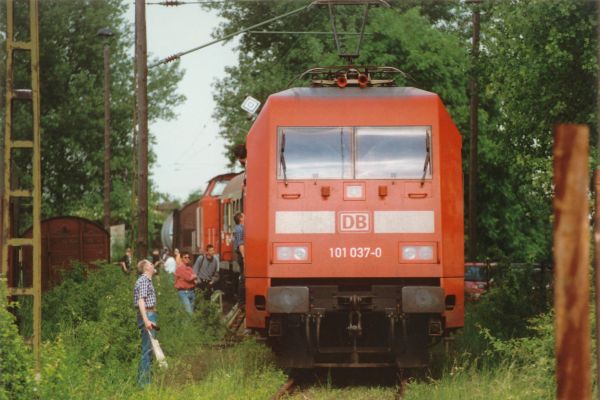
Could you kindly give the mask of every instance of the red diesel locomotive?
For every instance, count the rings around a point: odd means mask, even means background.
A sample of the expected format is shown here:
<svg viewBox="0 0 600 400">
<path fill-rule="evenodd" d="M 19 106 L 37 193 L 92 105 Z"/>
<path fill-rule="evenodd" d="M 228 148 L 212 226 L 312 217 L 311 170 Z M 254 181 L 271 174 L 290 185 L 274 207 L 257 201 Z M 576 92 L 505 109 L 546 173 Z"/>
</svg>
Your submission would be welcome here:
<svg viewBox="0 0 600 400">
<path fill-rule="evenodd" d="M 326 87 L 294 88 L 270 96 L 246 138 L 248 151 L 245 201 L 246 291 L 246 326 L 267 335 L 284 367 L 418 367 L 428 364 L 428 345 L 464 325 L 463 188 L 461 166 L 461 137 L 442 102 L 436 94 L 408 87 L 365 87 L 366 83 L 360 87 Z"/>
</svg>

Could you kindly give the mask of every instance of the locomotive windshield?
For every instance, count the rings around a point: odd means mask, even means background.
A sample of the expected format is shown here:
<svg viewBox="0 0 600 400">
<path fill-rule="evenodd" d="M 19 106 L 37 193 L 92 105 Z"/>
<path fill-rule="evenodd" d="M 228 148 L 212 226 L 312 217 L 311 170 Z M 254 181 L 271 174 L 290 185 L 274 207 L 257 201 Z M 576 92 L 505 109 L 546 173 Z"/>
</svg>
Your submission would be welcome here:
<svg viewBox="0 0 600 400">
<path fill-rule="evenodd" d="M 355 179 L 384 179 L 389 178 L 412 179 L 419 179 L 423 177 L 424 165 L 427 155 L 427 130 L 423 127 L 361 127 L 356 129 L 356 164 Z M 431 169 L 427 170 L 424 178 L 431 178 Z"/>
<path fill-rule="evenodd" d="M 210 194 L 210 196 L 214 197 L 219 196 L 222 194 L 229 181 L 217 181 L 219 182 L 215 182 L 215 184 Z"/>
<path fill-rule="evenodd" d="M 279 178 L 296 179 L 352 179 L 351 129 L 347 128 L 303 128 L 285 128 L 280 131 L 279 139 L 281 143 L 278 172 Z"/>
<path fill-rule="evenodd" d="M 430 127 L 418 126 L 405 126 L 403 127 L 287 127 L 279 129 L 278 179 L 431 179 L 429 135 Z"/>
</svg>

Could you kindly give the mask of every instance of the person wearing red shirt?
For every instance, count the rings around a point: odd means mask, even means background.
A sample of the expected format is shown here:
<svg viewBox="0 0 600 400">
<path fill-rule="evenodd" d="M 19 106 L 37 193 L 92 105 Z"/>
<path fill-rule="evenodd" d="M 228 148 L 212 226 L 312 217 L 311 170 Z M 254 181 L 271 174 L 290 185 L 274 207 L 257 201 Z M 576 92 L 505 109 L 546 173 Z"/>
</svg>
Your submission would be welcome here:
<svg viewBox="0 0 600 400">
<path fill-rule="evenodd" d="M 182 252 L 182 262 L 178 264 L 175 273 L 175 287 L 178 291 L 179 296 L 183 304 L 186 311 L 191 315 L 193 314 L 195 299 L 195 293 L 194 289 L 197 282 L 197 277 L 191 266 L 191 257 L 189 252 Z"/>
</svg>

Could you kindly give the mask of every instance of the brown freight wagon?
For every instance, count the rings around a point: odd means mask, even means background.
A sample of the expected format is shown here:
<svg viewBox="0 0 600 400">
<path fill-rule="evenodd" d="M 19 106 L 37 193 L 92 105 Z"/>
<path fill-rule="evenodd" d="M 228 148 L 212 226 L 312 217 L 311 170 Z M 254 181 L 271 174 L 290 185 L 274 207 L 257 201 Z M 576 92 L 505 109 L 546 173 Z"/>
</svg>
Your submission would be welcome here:
<svg viewBox="0 0 600 400">
<path fill-rule="evenodd" d="M 68 269 L 73 261 L 78 261 L 95 268 L 95 262 L 108 262 L 110 254 L 110 235 L 101 225 L 86 219 L 78 217 L 63 216 L 46 219 L 41 222 L 42 244 L 42 290 L 46 290 L 61 282 L 61 272 Z M 16 252 L 10 256 L 12 262 L 7 274 L 9 286 L 16 287 L 32 287 L 32 249 L 24 246 L 21 258 Z M 29 237 L 33 236 L 30 228 L 22 237 Z"/>
</svg>

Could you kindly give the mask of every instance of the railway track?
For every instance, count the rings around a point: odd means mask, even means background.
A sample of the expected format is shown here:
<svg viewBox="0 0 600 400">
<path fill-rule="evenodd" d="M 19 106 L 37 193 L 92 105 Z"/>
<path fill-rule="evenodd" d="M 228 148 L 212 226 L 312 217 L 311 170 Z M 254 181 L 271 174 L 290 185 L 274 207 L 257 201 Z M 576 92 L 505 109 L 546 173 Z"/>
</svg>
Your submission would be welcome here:
<svg viewBox="0 0 600 400">
<path fill-rule="evenodd" d="M 367 373 L 360 373 L 356 375 L 357 370 L 351 371 L 340 369 L 319 369 L 315 370 L 291 370 L 287 379 L 269 399 L 276 400 L 291 398 L 308 399 L 316 399 L 325 396 L 335 396 L 332 398 L 350 398 L 356 395 L 361 389 L 370 390 L 374 387 L 382 388 L 381 399 L 390 399 L 401 400 L 405 398 L 409 374 L 404 370 L 393 371 L 388 369 L 385 373 L 377 373 L 373 374 L 374 370 L 370 368 Z"/>
<path fill-rule="evenodd" d="M 283 398 L 285 396 L 293 393 L 295 388 L 296 388 L 296 380 L 292 377 L 290 377 L 277 391 L 271 398 L 271 400 L 279 400 Z"/>
<path fill-rule="evenodd" d="M 395 400 L 402 400 L 404 399 L 407 380 L 404 369 L 398 369 L 396 372 L 396 381 L 397 389 L 395 395 Z"/>
</svg>

